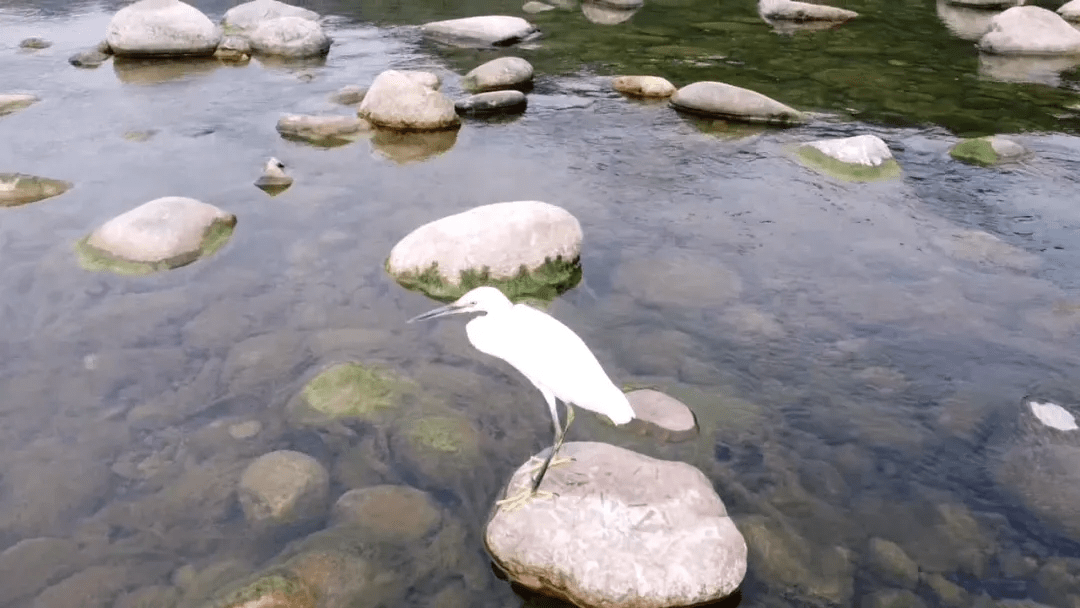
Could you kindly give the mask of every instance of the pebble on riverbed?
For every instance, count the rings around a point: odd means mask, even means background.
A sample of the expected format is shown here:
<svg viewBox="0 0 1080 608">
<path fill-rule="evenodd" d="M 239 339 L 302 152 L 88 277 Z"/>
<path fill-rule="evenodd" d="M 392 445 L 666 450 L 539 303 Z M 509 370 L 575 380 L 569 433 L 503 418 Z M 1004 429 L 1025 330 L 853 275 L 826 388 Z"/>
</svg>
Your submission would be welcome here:
<svg viewBox="0 0 1080 608">
<path fill-rule="evenodd" d="M 496 284 L 512 297 L 532 295 L 552 297 L 580 281 L 579 259 L 583 235 L 579 221 L 562 207 L 538 201 L 514 201 L 481 206 L 425 224 L 407 235 L 393 247 L 386 264 L 387 271 L 404 287 L 421 290 L 432 298 L 447 300 L 454 299 L 480 284 Z"/>
<path fill-rule="evenodd" d="M 213 254 L 230 239 L 237 217 L 213 206 L 190 198 L 180 197 L 165 197 L 150 201 L 110 220 L 77 243 L 76 248 L 83 266 L 91 270 L 107 270 L 122 274 L 142 274 L 179 267 Z"/>
<path fill-rule="evenodd" d="M 550 468 L 540 489 L 555 494 L 556 498 L 535 496 L 519 510 L 495 509 L 485 529 L 485 543 L 496 564 L 516 583 L 543 594 L 563 598 L 584 608 L 631 605 L 637 608 L 663 608 L 711 602 L 728 596 L 740 586 L 747 569 L 747 545 L 708 478 L 694 467 L 681 462 L 662 461 L 608 444 L 588 442 L 565 443 L 558 455 L 572 458 L 571 464 Z M 535 461 L 531 460 L 515 471 L 504 494 L 514 494 L 530 485 Z M 632 604 L 621 603 L 631 597 Z"/>
<path fill-rule="evenodd" d="M 872 181 L 892 179 L 900 176 L 901 168 L 892 155 L 886 143 L 875 135 L 862 135 L 853 137 L 815 141 L 800 146 L 796 152 L 796 158 L 805 165 L 819 172 L 848 181 Z"/>
</svg>

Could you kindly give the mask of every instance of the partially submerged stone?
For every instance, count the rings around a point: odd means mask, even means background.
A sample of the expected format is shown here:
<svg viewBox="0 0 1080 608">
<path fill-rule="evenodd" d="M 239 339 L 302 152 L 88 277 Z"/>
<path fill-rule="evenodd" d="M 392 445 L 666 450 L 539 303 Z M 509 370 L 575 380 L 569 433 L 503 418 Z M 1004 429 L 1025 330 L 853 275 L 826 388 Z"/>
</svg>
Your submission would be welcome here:
<svg viewBox="0 0 1080 608">
<path fill-rule="evenodd" d="M 523 4 L 522 11 L 531 14 L 535 14 L 553 10 L 555 10 L 556 7 L 546 3 L 535 0 L 529 0 Z"/>
<path fill-rule="evenodd" d="M 38 201 L 62 194 L 73 186 L 70 182 L 17 173 L 0 173 L 0 207 L 13 207 Z"/>
<path fill-rule="evenodd" d="M 862 135 L 854 137 L 824 140 L 807 143 L 797 149 L 796 156 L 805 165 L 818 171 L 840 179 L 851 181 L 871 181 L 897 178 L 901 174 L 901 170 L 884 141 L 874 135 Z"/>
<path fill-rule="evenodd" d="M 253 49 L 251 42 L 247 37 L 234 35 L 227 35 L 222 40 L 215 51 L 214 56 L 220 60 L 227 61 L 244 61 L 250 58 Z"/>
<path fill-rule="evenodd" d="M 963 162 L 984 166 L 990 166 L 1006 161 L 1018 159 L 1026 155 L 1027 151 L 1020 143 L 999 135 L 963 140 L 951 148 L 949 152 L 952 157 Z"/>
<path fill-rule="evenodd" d="M 259 529 L 295 524 L 318 519 L 325 515 L 329 488 L 329 474 L 319 462 L 307 454 L 288 450 L 280 450 L 262 455 L 251 463 L 242 474 L 238 490 L 239 500 L 248 524 Z"/>
<path fill-rule="evenodd" d="M 691 84 L 683 87 L 676 92 L 671 101 L 672 105 L 678 110 L 706 116 L 722 118 L 739 121 L 781 125 L 793 125 L 805 122 L 805 116 L 800 112 L 757 92 L 720 82 L 705 81 Z"/>
<path fill-rule="evenodd" d="M 421 26 L 421 31 L 431 37 L 446 43 L 467 46 L 483 45 L 508 46 L 535 37 L 538 33 L 537 29 L 527 21 L 519 17 L 507 16 L 479 16 L 434 22 Z"/>
<path fill-rule="evenodd" d="M 286 16 L 263 21 L 247 34 L 254 51 L 262 54 L 290 58 L 305 58 L 326 55 L 329 51 L 332 42 L 317 22 L 299 16 Z"/>
<path fill-rule="evenodd" d="M 485 530 L 485 543 L 495 563 L 516 583 L 543 594 L 565 599 L 578 606 L 600 607 L 631 605 L 637 608 L 663 608 L 695 605 L 720 600 L 737 590 L 746 572 L 747 546 L 709 480 L 696 467 L 680 462 L 659 460 L 603 443 L 571 442 L 563 445 L 559 455 L 573 459 L 569 464 L 549 469 L 540 489 L 555 494 L 555 498 L 535 497 L 518 510 L 496 508 Z M 529 461 L 515 472 L 504 493 L 512 495 L 529 487 L 535 462 Z"/>
<path fill-rule="evenodd" d="M 287 408 L 291 421 L 302 424 L 318 424 L 336 420 L 354 420 L 375 424 L 386 420 L 387 416 L 395 411 L 399 403 L 401 383 L 380 370 L 357 363 L 349 362 L 335 364 L 324 370 L 306 384 L 302 391 L 288 403 Z"/>
<path fill-rule="evenodd" d="M 310 585 L 293 573 L 277 570 L 252 576 L 217 593 L 207 605 L 219 608 L 316 608 L 318 604 L 318 594 Z"/>
<path fill-rule="evenodd" d="M 685 441 L 696 436 L 698 432 L 697 422 L 693 411 L 687 406 L 675 398 L 653 389 L 640 389 L 629 392 L 626 396 L 634 411 L 635 419 L 630 424 L 642 427 L 646 433 L 656 436 L 664 441 L 673 442 Z"/>
<path fill-rule="evenodd" d="M 0 94 L 0 117 L 28 107 L 39 100 L 35 95 L 22 93 L 16 94 Z"/>
<path fill-rule="evenodd" d="M 458 129 L 437 131 L 417 132 L 403 131 L 388 129 L 377 129 L 370 140 L 374 152 L 380 156 L 400 164 L 406 164 L 424 161 L 442 154 L 449 150 L 455 145 L 458 134 Z"/>
<path fill-rule="evenodd" d="M 327 147 L 346 144 L 363 136 L 371 131 L 371 124 L 365 119 L 354 116 L 285 115 L 279 119 L 276 128 L 281 136 L 288 139 L 298 140 Z"/>
<path fill-rule="evenodd" d="M 110 21 L 107 29 L 106 40 L 113 53 L 119 56 L 161 56 L 212 55 L 220 42 L 222 33 L 202 12 L 190 5 L 178 0 L 140 0 L 119 10 Z"/>
<path fill-rule="evenodd" d="M 527 60 L 517 57 L 501 57 L 487 62 L 475 68 L 463 77 L 461 84 L 463 88 L 472 92 L 480 92 L 522 87 L 531 84 L 534 74 L 533 66 Z"/>
<path fill-rule="evenodd" d="M 212 254 L 227 242 L 236 223 L 236 217 L 213 206 L 193 199 L 181 197 L 165 197 L 150 201 L 108 221 L 75 245 L 83 266 L 91 270 L 107 270 L 123 274 L 143 274 L 182 266 Z"/>
<path fill-rule="evenodd" d="M 1080 54 L 1080 33 L 1059 15 L 1046 9 L 1036 6 L 1016 6 L 997 15 L 991 19 L 989 31 L 978 41 L 978 48 L 984 52 L 1000 54 L 1063 55 Z"/>
<path fill-rule="evenodd" d="M 759 0 L 759 11 L 763 18 L 768 20 L 789 21 L 810 21 L 843 22 L 854 18 L 859 15 L 854 11 L 830 6 L 815 4 L 793 0 Z"/>
<path fill-rule="evenodd" d="M 226 31 L 241 33 L 255 29 L 264 22 L 283 17 L 297 17 L 317 22 L 320 16 L 316 12 L 275 0 L 253 0 L 230 8 L 224 15 L 222 19 L 222 24 Z"/>
<path fill-rule="evenodd" d="M 458 128 L 460 123 L 451 100 L 441 93 L 417 81 L 417 77 L 396 70 L 387 70 L 376 77 L 359 107 L 358 114 L 379 127 L 408 131 L 433 131 Z"/>
<path fill-rule="evenodd" d="M 527 106 L 527 99 L 525 94 L 516 90 L 506 90 L 504 91 L 494 91 L 477 94 L 455 102 L 455 110 L 460 114 L 467 116 L 487 116 L 497 114 L 509 114 L 523 112 Z"/>
<path fill-rule="evenodd" d="M 948 29 L 956 36 L 964 40 L 977 41 L 989 30 L 991 20 L 997 13 L 989 10 L 960 6 L 946 0 L 936 0 L 936 11 L 939 18 Z"/>
<path fill-rule="evenodd" d="M 81 51 L 69 57 L 68 62 L 76 67 L 89 68 L 95 68 L 106 61 L 112 54 L 112 49 L 104 39 L 94 48 Z"/>
<path fill-rule="evenodd" d="M 659 99 L 668 98 L 675 94 L 676 89 L 672 83 L 662 77 L 650 76 L 619 76 L 613 79 L 612 85 L 615 90 L 627 96 L 643 98 L 654 98 Z"/>
<path fill-rule="evenodd" d="M 406 288 L 419 290 L 436 299 L 452 301 L 478 285 L 497 285 L 511 298 L 530 295 L 548 299 L 575 285 L 580 279 L 581 226 L 575 217 L 560 207 L 537 201 L 516 201 L 481 206 L 425 224 L 412 232 L 394 246 L 387 261 L 387 271 Z"/>
<path fill-rule="evenodd" d="M 52 42 L 42 38 L 36 37 L 32 37 L 21 40 L 19 44 L 19 48 L 29 50 L 39 50 L 48 48 L 52 46 Z"/>
<path fill-rule="evenodd" d="M 332 94 L 330 97 L 331 101 L 343 105 L 355 105 L 361 103 L 367 92 L 367 87 L 356 85 L 346 85 Z"/>
<path fill-rule="evenodd" d="M 622 8 L 603 2 L 592 0 L 583 0 L 580 6 L 582 13 L 588 21 L 600 25 L 614 25 L 625 22 L 634 16 L 640 9 L 640 5 L 635 7 L 626 8 Z"/>
</svg>

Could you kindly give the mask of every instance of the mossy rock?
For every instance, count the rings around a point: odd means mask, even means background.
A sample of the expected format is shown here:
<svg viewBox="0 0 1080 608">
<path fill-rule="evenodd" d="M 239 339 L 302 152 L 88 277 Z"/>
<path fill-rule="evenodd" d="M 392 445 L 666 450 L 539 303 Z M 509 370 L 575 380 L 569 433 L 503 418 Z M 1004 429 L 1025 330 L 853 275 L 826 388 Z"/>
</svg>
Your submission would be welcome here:
<svg viewBox="0 0 1080 608">
<path fill-rule="evenodd" d="M 200 246 L 197 250 L 154 262 L 140 262 L 124 259 L 89 244 L 90 235 L 78 241 L 75 246 L 80 265 L 85 269 L 91 271 L 107 271 L 124 275 L 145 275 L 184 266 L 214 254 L 226 244 L 232 235 L 236 224 L 235 216 L 228 219 L 215 220 L 205 231 Z"/>
<path fill-rule="evenodd" d="M 980 166 L 990 166 L 1018 158 L 1024 155 L 1027 151 L 1021 145 L 1006 138 L 995 136 L 989 136 L 972 139 L 968 139 L 960 142 L 950 149 L 950 156 L 959 161 Z"/>
<path fill-rule="evenodd" d="M 248 608 L 255 605 L 261 608 L 314 608 L 317 604 L 317 593 L 296 576 L 286 572 L 273 572 L 260 574 L 220 594 L 218 599 L 210 601 L 207 608 Z"/>
<path fill-rule="evenodd" d="M 454 301 L 469 291 L 480 286 L 493 286 L 499 289 L 511 300 L 531 299 L 548 302 L 577 285 L 581 281 L 582 271 L 579 257 L 568 261 L 559 257 L 553 260 L 547 257 L 543 265 L 530 271 L 525 266 L 521 266 L 516 276 L 503 279 L 492 277 L 488 268 L 461 272 L 457 285 L 443 279 L 435 262 L 420 274 L 407 272 L 394 276 L 398 283 L 407 289 L 421 292 L 433 299 L 445 302 Z M 386 268 L 390 272 L 388 262 Z"/>
<path fill-rule="evenodd" d="M 317 424 L 331 420 L 351 419 L 375 423 L 385 419 L 386 415 L 396 410 L 401 401 L 404 382 L 382 371 L 356 362 L 334 364 L 323 371 L 307 383 L 300 393 L 290 403 L 288 409 L 291 415 L 301 423 Z"/>
<path fill-rule="evenodd" d="M 800 163 L 816 171 L 844 181 L 860 182 L 883 181 L 899 178 L 902 173 L 901 167 L 897 161 L 891 158 L 876 166 L 870 166 L 853 163 L 842 162 L 809 145 L 802 145 L 795 150 L 795 157 Z"/>
<path fill-rule="evenodd" d="M 0 207 L 14 207 L 42 200 L 62 194 L 71 188 L 73 184 L 69 182 L 18 173 L 0 173 Z"/>
<path fill-rule="evenodd" d="M 429 417 L 410 421 L 405 427 L 405 433 L 412 445 L 421 450 L 449 455 L 474 455 L 478 453 L 476 442 L 476 429 L 466 420 L 462 418 L 442 417 Z"/>
</svg>

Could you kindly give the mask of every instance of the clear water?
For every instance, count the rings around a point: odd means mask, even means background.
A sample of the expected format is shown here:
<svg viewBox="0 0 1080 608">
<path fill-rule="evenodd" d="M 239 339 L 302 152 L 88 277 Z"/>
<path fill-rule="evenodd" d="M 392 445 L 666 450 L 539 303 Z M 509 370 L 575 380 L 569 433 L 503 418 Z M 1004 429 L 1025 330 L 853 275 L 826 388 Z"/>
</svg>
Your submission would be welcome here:
<svg viewBox="0 0 1080 608">
<path fill-rule="evenodd" d="M 362 480 L 417 484 L 434 491 L 468 534 L 454 550 L 483 575 L 466 588 L 468 606 L 520 606 L 523 600 L 487 570 L 480 539 L 485 514 L 500 485 L 520 463 L 551 440 L 541 396 L 509 368 L 472 350 L 457 319 L 417 326 L 403 323 L 433 303 L 392 283 L 381 269 L 392 244 L 421 223 L 480 204 L 533 198 L 561 205 L 577 216 L 585 229 L 584 283 L 553 303 L 549 311 L 579 332 L 619 383 L 654 384 L 693 405 L 704 429 L 695 441 L 669 446 L 615 432 L 582 414 L 571 439 L 599 439 L 701 467 L 741 523 L 760 517 L 789 531 L 806 574 L 752 558 L 743 605 L 853 603 L 886 586 L 865 564 L 868 538 L 897 541 L 925 569 L 993 599 L 1030 597 L 1036 574 L 1006 567 L 1017 554 L 1037 561 L 1080 554 L 1074 543 L 1012 502 L 993 482 L 988 437 L 1028 393 L 1052 389 L 1080 397 L 1080 263 L 1077 120 L 1075 72 L 1066 71 L 1047 84 L 1000 82 L 981 74 L 972 43 L 950 33 L 933 2 L 847 1 L 864 16 L 835 30 L 781 36 L 757 19 L 752 3 L 654 0 L 619 26 L 592 24 L 577 7 L 530 16 L 548 35 L 533 48 L 507 50 L 533 61 L 538 75 L 526 115 L 497 123 L 467 122 L 443 154 L 407 163 L 385 139 L 326 150 L 282 140 L 273 128 L 281 113 L 348 113 L 328 100 L 329 93 L 394 67 L 433 69 L 456 98 L 458 75 L 498 53 L 434 47 L 408 26 L 437 18 L 521 12 L 517 3 L 305 3 L 333 20 L 334 47 L 324 64 L 160 67 L 107 63 L 94 70 L 74 69 L 65 58 L 99 41 L 117 4 L 6 2 L 0 9 L 0 81 L 5 91 L 31 90 L 43 101 L 0 120 L 0 168 L 75 182 L 63 197 L 0 212 L 0 549 L 40 536 L 73 539 L 74 559 L 25 562 L 24 570 L 0 569 L 0 589 L 33 579 L 49 585 L 86 568 L 108 580 L 102 606 L 122 591 L 176 583 L 185 565 L 200 570 L 233 560 L 254 571 L 291 539 L 261 542 L 247 534 L 232 491 L 242 466 L 258 453 L 285 448 L 309 452 L 331 469 L 334 496 Z M 368 438 L 289 426 L 284 407 L 310 376 L 330 363 L 348 358 L 383 366 L 419 383 L 425 396 L 469 418 L 481 431 L 486 465 L 467 475 L 426 481 L 390 448 L 378 453 L 385 467 L 355 465 Z M 224 208 L 240 217 L 232 242 L 212 258 L 167 273 L 131 279 L 80 270 L 71 244 L 103 221 L 154 197 L 188 195 Z M 761 130 L 683 118 L 661 104 L 629 102 L 609 90 L 604 74 L 657 73 L 680 85 L 710 78 L 753 88 L 819 117 L 803 129 Z M 796 142 L 865 133 L 882 136 L 905 170 L 902 180 L 873 184 L 842 184 L 799 167 L 787 151 Z M 989 170 L 960 165 L 946 156 L 957 135 L 1011 132 L 1035 154 L 1022 164 Z M 297 183 L 273 199 L 251 185 L 269 155 L 284 160 Z M 944 539 L 935 523 L 943 504 L 977 522 L 975 535 Z M 258 437 L 238 443 L 223 431 L 230 423 L 255 419 L 264 425 Z M 973 230 L 1001 240 L 992 251 L 964 246 Z M 53 47 L 29 54 L 16 46 L 29 35 L 53 40 Z M 406 603 L 431 603 L 438 589 L 418 584 Z M 828 569 L 837 546 L 850 552 L 849 567 Z M 231 3 L 196 4 L 216 20 Z"/>
</svg>

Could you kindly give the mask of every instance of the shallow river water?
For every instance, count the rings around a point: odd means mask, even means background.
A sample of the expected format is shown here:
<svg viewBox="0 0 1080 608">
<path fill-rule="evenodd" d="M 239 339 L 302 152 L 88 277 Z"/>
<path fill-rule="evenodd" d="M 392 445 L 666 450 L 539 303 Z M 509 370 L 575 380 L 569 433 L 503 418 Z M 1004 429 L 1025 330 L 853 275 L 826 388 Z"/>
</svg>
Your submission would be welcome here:
<svg viewBox="0 0 1080 608">
<path fill-rule="evenodd" d="M 409 483 L 433 492 L 465 532 L 440 578 L 468 569 L 460 606 L 520 606 L 524 600 L 489 571 L 480 538 L 487 508 L 514 468 L 550 442 L 550 424 L 540 395 L 510 368 L 471 349 L 459 318 L 409 326 L 404 321 L 436 304 L 395 284 L 382 269 L 391 246 L 421 223 L 478 205 L 509 200 L 543 200 L 569 209 L 584 226 L 583 282 L 551 304 L 549 311 L 580 333 L 618 384 L 657 386 L 693 406 L 702 428 L 694 441 L 670 445 L 621 433 L 581 413 L 570 439 L 607 441 L 702 468 L 752 542 L 742 605 L 864 605 L 899 584 L 873 564 L 871 538 L 895 542 L 919 565 L 923 578 L 909 586 L 928 605 L 944 604 L 938 578 L 965 590 L 952 605 L 1029 598 L 1064 608 L 1080 600 L 1080 579 L 1053 585 L 1047 568 L 1080 555 L 1080 540 L 1030 510 L 1000 479 L 999 433 L 1029 395 L 1080 408 L 1080 144 L 1075 71 L 1039 83 L 1001 82 L 981 68 L 972 43 L 950 32 L 933 0 L 845 2 L 864 16 L 835 30 L 781 35 L 759 20 L 750 1 L 654 0 L 619 25 L 593 24 L 576 5 L 530 17 L 548 35 L 527 48 L 492 51 L 448 49 L 423 41 L 411 26 L 438 18 L 522 12 L 508 1 L 361 3 L 327 0 L 300 3 L 329 16 L 334 45 L 325 63 L 178 66 L 115 64 L 77 70 L 65 59 L 99 41 L 119 3 L 7 2 L 0 4 L 0 92 L 31 91 L 42 101 L 0 120 L 0 170 L 69 180 L 75 188 L 58 198 L 0 211 L 0 552 L 38 536 L 72 541 L 60 553 L 24 550 L 0 555 L 0 606 L 29 606 L 41 589 L 81 575 L 98 597 L 74 604 L 53 587 L 36 605 L 103 606 L 138 588 L 175 586 L 195 599 L 191 572 L 253 573 L 292 539 L 249 536 L 234 494 L 239 472 L 254 456 L 280 448 L 308 452 L 332 472 L 331 496 L 372 483 Z M 454 139 L 401 142 L 378 137 L 327 150 L 283 139 L 273 129 L 281 113 L 349 113 L 328 95 L 394 67 L 435 70 L 450 97 L 460 97 L 459 75 L 497 54 L 520 54 L 538 70 L 527 113 L 512 121 L 467 121 Z M 482 432 L 483 463 L 435 479 L 360 434 L 298 428 L 288 422 L 285 406 L 316 371 L 344 359 L 380 366 L 416 382 L 424 397 L 466 417 Z M 155 197 L 192 196 L 238 215 L 237 232 L 221 252 L 189 266 L 143 278 L 81 270 L 71 245 L 99 223 Z M 612 92 L 605 75 L 655 73 L 675 83 L 723 79 L 816 114 L 810 125 L 794 129 L 751 129 L 679 116 L 665 104 L 634 102 Z M 867 132 L 886 140 L 904 171 L 899 180 L 864 185 L 836 181 L 799 166 L 789 153 L 795 143 Z M 1021 163 L 990 169 L 961 165 L 946 154 L 958 136 L 1009 132 L 1034 153 Z M 283 160 L 296 183 L 273 199 L 251 185 L 269 155 Z M 417 583 L 407 605 L 447 605 L 445 588 Z M 250 419 L 263 424 L 255 438 L 234 439 L 224 429 Z M 48 50 L 22 51 L 17 42 L 33 35 L 54 41 Z M 214 0 L 194 4 L 216 20 L 233 4 Z"/>
</svg>

